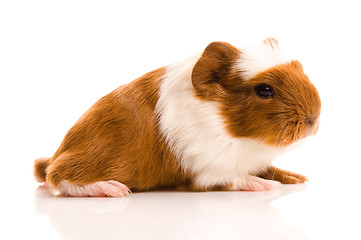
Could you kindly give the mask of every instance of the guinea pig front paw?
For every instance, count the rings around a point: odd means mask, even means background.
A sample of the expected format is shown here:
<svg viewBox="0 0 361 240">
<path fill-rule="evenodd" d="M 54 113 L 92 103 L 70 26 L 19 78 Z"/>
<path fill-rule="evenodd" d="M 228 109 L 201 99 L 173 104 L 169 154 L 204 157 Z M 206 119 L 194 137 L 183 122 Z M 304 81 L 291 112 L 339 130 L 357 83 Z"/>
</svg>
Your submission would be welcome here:
<svg viewBox="0 0 361 240">
<path fill-rule="evenodd" d="M 300 174 L 294 173 L 293 172 L 277 168 L 273 166 L 271 166 L 264 172 L 258 175 L 258 177 L 259 177 L 270 180 L 278 181 L 284 184 L 296 184 L 303 183 L 309 180 L 304 176 Z"/>
<path fill-rule="evenodd" d="M 106 181 L 100 181 L 85 185 L 80 185 L 71 183 L 67 181 L 63 181 L 59 184 L 58 188 L 60 193 L 68 196 L 81 197 L 88 197 L 86 196 L 95 197 L 107 197 L 105 196 L 114 197 L 123 197 L 129 195 L 130 191 L 127 186 L 117 181 L 111 180 Z"/>
<path fill-rule="evenodd" d="M 280 183 L 275 181 L 270 180 L 266 180 L 255 176 L 250 176 L 244 179 L 238 179 L 233 182 L 232 190 L 237 191 L 267 191 L 275 189 L 277 189 L 280 187 Z"/>
</svg>

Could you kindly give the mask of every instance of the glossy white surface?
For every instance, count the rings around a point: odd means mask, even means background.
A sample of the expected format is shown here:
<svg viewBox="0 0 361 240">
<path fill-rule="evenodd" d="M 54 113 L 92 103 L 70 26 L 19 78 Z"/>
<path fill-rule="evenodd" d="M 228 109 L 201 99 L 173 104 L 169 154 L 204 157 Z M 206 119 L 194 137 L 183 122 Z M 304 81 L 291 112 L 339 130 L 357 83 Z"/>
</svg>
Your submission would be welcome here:
<svg viewBox="0 0 361 240">
<path fill-rule="evenodd" d="M 350 191 L 328 182 L 318 186 L 314 183 L 293 186 L 284 184 L 280 190 L 265 192 L 208 192 L 204 193 L 164 192 L 137 193 L 125 198 L 70 198 L 56 197 L 43 187 L 36 188 L 34 184 L 23 184 L 31 190 L 22 191 L 17 194 L 3 196 L 3 204 L 2 216 L 6 221 L 1 234 L 9 239 L 22 239 L 26 238 L 47 239 L 221 239 L 337 239 L 360 239 L 359 226 L 359 217 L 361 213 L 359 205 L 361 198 L 354 190 Z"/>
<path fill-rule="evenodd" d="M 167 192 L 155 193 L 144 193 L 134 194 L 129 198 L 106 198 L 102 199 L 78 198 L 53 198 L 43 189 L 37 189 L 34 202 L 36 212 L 47 217 L 55 231 L 64 239 L 77 239 L 86 236 L 92 239 L 118 239 L 122 238 L 139 239 L 266 239 L 307 239 L 308 233 L 299 226 L 285 223 L 283 212 L 305 218 L 312 212 L 301 211 L 295 206 L 306 204 L 297 200 L 287 207 L 281 208 L 276 206 L 282 205 L 282 198 L 291 201 L 296 198 L 292 194 L 302 198 L 302 194 L 296 194 L 305 186 L 285 187 L 279 191 L 255 193 L 247 192 L 184 193 Z M 324 219 L 322 215 L 314 213 L 313 219 Z"/>
<path fill-rule="evenodd" d="M 360 75 L 361 37 L 359 29 L 360 18 L 358 1 L 298 1 L 183 1 L 176 3 L 172 1 L 60 1 L 38 0 L 33 1 L 3 0 L 0 4 L 0 146 L 1 150 L 0 173 L 1 200 L 0 209 L 1 226 L 0 239 L 224 239 L 265 239 L 269 240 L 298 239 L 361 239 L 360 226 L 361 207 L 360 186 L 361 157 L 360 99 L 361 79 Z M 182 59 L 215 40 L 229 41 L 233 44 L 260 41 L 269 36 L 278 38 L 282 51 L 301 61 L 307 74 L 319 89 L 322 101 L 321 127 L 318 135 L 307 140 L 304 145 L 277 160 L 274 165 L 309 176 L 310 182 L 304 185 L 284 186 L 279 190 L 267 192 L 219 192 L 201 193 L 167 192 L 136 193 L 127 198 L 64 198 L 52 196 L 45 188 L 39 188 L 32 175 L 33 160 L 39 157 L 53 155 L 66 132 L 87 108 L 102 96 L 148 71 Z"/>
</svg>

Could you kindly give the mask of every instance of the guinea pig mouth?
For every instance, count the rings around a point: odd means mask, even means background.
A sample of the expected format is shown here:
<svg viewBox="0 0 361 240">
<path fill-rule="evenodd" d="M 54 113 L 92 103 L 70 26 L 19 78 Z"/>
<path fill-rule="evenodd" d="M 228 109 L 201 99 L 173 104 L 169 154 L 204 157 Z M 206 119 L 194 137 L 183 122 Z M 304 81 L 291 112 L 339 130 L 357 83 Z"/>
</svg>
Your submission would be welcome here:
<svg viewBox="0 0 361 240">
<path fill-rule="evenodd" d="M 282 128 L 280 128 L 278 134 L 275 134 L 275 138 L 276 138 L 275 142 L 280 146 L 287 146 L 292 144 L 309 136 L 314 135 L 317 133 L 319 126 L 318 120 L 311 124 L 303 121 L 292 121 Z"/>
<path fill-rule="evenodd" d="M 318 131 L 319 127 L 319 123 L 318 119 L 314 118 L 315 119 L 309 118 L 307 118 L 303 123 L 305 130 L 304 129 L 305 135 L 305 137 L 315 135 Z"/>
<path fill-rule="evenodd" d="M 310 127 L 308 131 L 308 135 L 306 136 L 311 136 L 316 134 L 318 132 L 319 128 L 319 123 L 317 122 L 314 126 Z"/>
</svg>

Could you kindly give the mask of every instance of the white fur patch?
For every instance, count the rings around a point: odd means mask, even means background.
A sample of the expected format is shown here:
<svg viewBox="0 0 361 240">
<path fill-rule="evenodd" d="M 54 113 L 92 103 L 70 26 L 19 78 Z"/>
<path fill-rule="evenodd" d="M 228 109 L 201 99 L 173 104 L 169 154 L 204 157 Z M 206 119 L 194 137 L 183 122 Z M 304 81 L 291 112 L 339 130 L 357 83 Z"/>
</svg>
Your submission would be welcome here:
<svg viewBox="0 0 361 240">
<path fill-rule="evenodd" d="M 258 74 L 267 70 L 275 66 L 289 62 L 290 60 L 285 58 L 282 54 L 277 44 L 272 46 L 263 42 L 261 44 L 250 46 L 240 49 L 242 53 L 238 61 L 238 64 L 235 65 L 235 71 L 241 74 L 245 80 L 252 78 Z"/>
<path fill-rule="evenodd" d="M 180 63 L 169 66 L 166 72 L 160 88 L 160 95 L 159 100 L 156 106 L 156 111 L 159 117 L 159 123 L 161 132 L 166 138 L 171 148 L 180 160 L 183 168 L 191 170 L 195 177 L 196 184 L 207 187 L 218 184 L 231 183 L 237 179 L 247 179 L 250 173 L 255 173 L 268 167 L 276 156 L 284 152 L 284 149 L 272 147 L 251 139 L 243 138 L 234 138 L 227 134 L 220 116 L 217 103 L 203 101 L 195 97 L 194 89 L 191 80 L 191 75 L 194 65 L 201 55 L 198 55 Z"/>
</svg>

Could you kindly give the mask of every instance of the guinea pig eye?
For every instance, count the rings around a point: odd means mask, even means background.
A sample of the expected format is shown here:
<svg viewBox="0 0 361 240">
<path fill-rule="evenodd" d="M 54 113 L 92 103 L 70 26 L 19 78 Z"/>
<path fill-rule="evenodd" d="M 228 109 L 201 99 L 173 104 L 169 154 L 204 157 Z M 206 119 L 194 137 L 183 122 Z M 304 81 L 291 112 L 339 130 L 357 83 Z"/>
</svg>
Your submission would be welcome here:
<svg viewBox="0 0 361 240">
<path fill-rule="evenodd" d="M 260 84 L 255 86 L 255 91 L 258 96 L 262 98 L 272 98 L 274 94 L 274 91 L 272 86 L 268 84 L 264 83 Z"/>
</svg>

